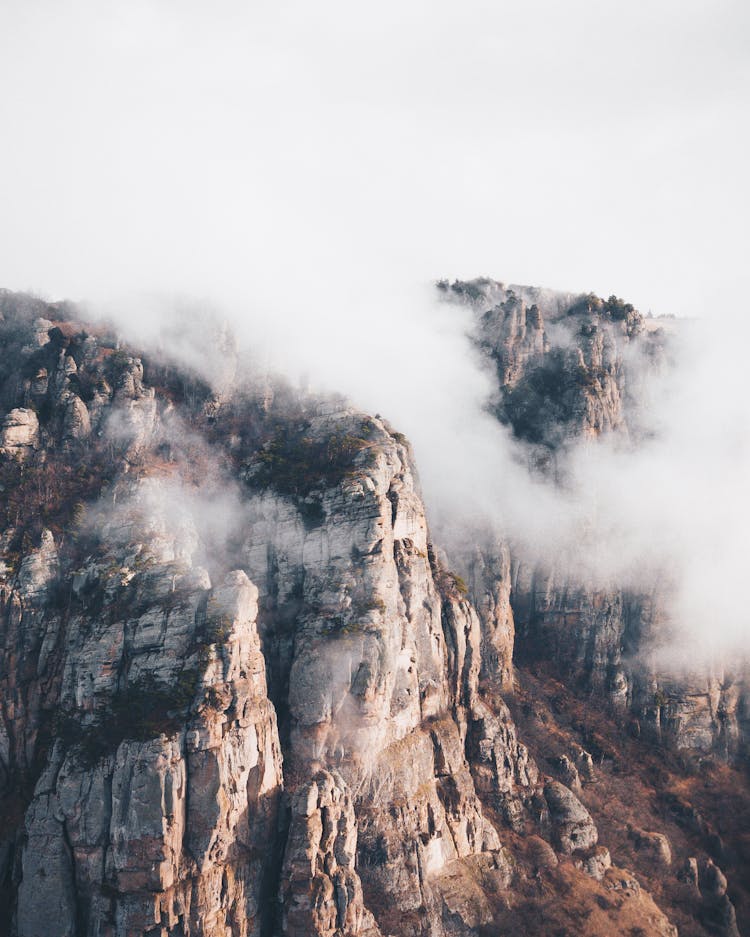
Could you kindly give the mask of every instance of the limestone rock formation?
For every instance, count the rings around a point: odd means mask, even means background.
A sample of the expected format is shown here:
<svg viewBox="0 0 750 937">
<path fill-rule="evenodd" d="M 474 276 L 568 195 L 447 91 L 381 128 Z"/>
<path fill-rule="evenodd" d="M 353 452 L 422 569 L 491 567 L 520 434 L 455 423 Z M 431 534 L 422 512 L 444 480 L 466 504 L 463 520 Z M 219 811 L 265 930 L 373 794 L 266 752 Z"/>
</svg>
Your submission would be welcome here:
<svg viewBox="0 0 750 937">
<path fill-rule="evenodd" d="M 577 440 L 617 439 L 620 444 L 637 445 L 644 433 L 644 375 L 662 373 L 667 366 L 669 338 L 665 330 L 644 319 L 633 306 L 613 296 L 605 301 L 592 294 L 574 295 L 481 279 L 437 284 L 446 298 L 471 305 L 475 313 L 475 341 L 497 373 L 497 395 L 493 403 L 495 414 L 525 448 L 530 465 L 554 478 L 559 457 Z M 613 582 L 606 587 L 577 577 L 566 556 L 551 564 L 526 555 L 513 559 L 511 601 L 516 632 L 516 659 L 553 661 L 559 675 L 604 694 L 614 706 L 633 713 L 644 733 L 689 751 L 714 752 L 730 759 L 747 744 L 748 674 L 732 661 L 717 661 L 712 670 L 678 680 L 640 653 L 651 646 L 670 645 L 670 632 L 664 609 L 669 597 L 669 583 L 656 581 L 641 593 Z M 477 557 L 468 563 L 467 577 L 506 579 L 505 560 Z"/>
<path fill-rule="evenodd" d="M 136 619 L 109 615 L 91 632 L 91 619 L 80 611 L 67 622 L 58 735 L 26 814 L 17 909 L 17 933 L 25 937 L 96 932 L 109 921 L 117 933 L 225 933 L 228 927 L 242 934 L 260 933 L 268 838 L 274 833 L 282 779 L 280 750 L 274 708 L 267 698 L 264 663 L 255 626 L 257 590 L 239 570 L 212 591 L 204 571 L 166 567 L 150 571 L 148 597 Z M 222 644 L 211 640 L 220 626 Z M 179 712 L 191 703 L 190 718 Z"/>
<path fill-rule="evenodd" d="M 293 795 L 292 819 L 286 847 L 282 879 L 283 933 L 295 937 L 316 934 L 332 937 L 336 935 L 362 935 L 366 937 L 380 937 L 380 932 L 371 913 L 364 906 L 361 882 L 355 868 L 357 845 L 357 830 L 353 799 L 340 775 L 322 771 Z"/>
<path fill-rule="evenodd" d="M 568 854 L 578 850 L 586 850 L 597 844 L 598 833 L 589 813 L 571 791 L 559 782 L 550 779 L 544 787 L 544 796 L 548 806 L 555 840 L 561 851 Z"/>
<path fill-rule="evenodd" d="M 476 789 L 470 757 L 478 727 L 492 764 L 483 788 L 504 802 L 529 803 L 539 775 L 515 737 L 509 714 L 480 701 L 480 675 L 509 671 L 508 561 L 502 583 L 488 579 L 486 615 L 502 636 L 483 642 L 481 619 L 453 576 L 435 558 L 408 448 L 383 422 L 331 401 L 310 401 L 299 417 L 274 412 L 274 397 L 195 396 L 193 409 L 159 398 L 141 357 L 118 349 L 104 355 L 96 337 L 70 322 L 47 326 L 37 317 L 17 339 L 36 358 L 33 381 L 11 363 L 2 390 L 5 399 L 30 399 L 45 417 L 34 442 L 44 457 L 34 464 L 54 527 L 38 532 L 26 520 L 39 488 L 27 489 L 9 461 L 8 476 L 18 503 L 5 542 L 21 547 L 18 561 L 7 555 L 3 610 L 3 784 L 19 815 L 2 840 L 10 933 L 24 937 L 48 934 L 261 934 L 474 933 L 492 920 L 497 897 L 510 886 L 513 866 Z M 215 432 L 222 419 L 248 427 L 250 435 Z M 85 452 L 96 468 L 92 475 L 70 471 Z M 156 380 L 175 381 L 170 373 L 152 369 Z M 221 452 L 232 452 L 230 478 Z M 223 497 L 239 518 L 233 527 Z M 212 448 L 195 433 L 213 434 Z M 507 757 L 521 762 L 508 774 Z"/>
<path fill-rule="evenodd" d="M 12 410 L 4 417 L 0 437 L 0 451 L 4 456 L 25 459 L 31 450 L 37 446 L 39 437 L 39 425 L 37 417 L 33 410 L 18 407 Z"/>
<path fill-rule="evenodd" d="M 637 850 L 646 854 L 655 862 L 665 867 L 669 867 L 672 862 L 672 849 L 668 838 L 663 833 L 645 831 L 640 829 L 631 827 L 628 832 L 635 844 Z"/>
</svg>

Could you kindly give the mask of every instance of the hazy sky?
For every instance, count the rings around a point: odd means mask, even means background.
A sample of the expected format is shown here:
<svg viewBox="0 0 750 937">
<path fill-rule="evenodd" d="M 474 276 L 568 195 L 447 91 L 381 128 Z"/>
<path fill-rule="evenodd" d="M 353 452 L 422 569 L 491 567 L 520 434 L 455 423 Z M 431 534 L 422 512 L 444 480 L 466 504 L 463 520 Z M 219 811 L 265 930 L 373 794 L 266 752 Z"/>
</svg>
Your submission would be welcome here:
<svg viewBox="0 0 750 937">
<path fill-rule="evenodd" d="M 193 2 L 4 0 L 0 5 L 0 285 L 38 290 L 49 296 L 98 297 L 136 289 L 194 292 L 217 299 L 299 297 L 311 281 L 346 284 L 336 302 L 354 319 L 358 294 L 367 283 L 487 274 L 509 281 L 624 295 L 645 311 L 697 314 L 737 298 L 746 285 L 750 93 L 750 5 L 742 0 L 583 0 L 339 2 Z"/>
</svg>

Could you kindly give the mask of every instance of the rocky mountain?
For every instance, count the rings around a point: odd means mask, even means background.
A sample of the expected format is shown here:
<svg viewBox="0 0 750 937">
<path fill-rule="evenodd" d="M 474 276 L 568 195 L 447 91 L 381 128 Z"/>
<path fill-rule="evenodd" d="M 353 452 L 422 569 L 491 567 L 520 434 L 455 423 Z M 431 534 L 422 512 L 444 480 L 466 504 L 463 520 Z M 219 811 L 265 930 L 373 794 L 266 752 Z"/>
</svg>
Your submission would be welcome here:
<svg viewBox="0 0 750 937">
<path fill-rule="evenodd" d="M 622 444 L 637 447 L 648 434 L 643 387 L 648 376 L 668 369 L 674 320 L 647 319 L 617 297 L 576 296 L 482 280 L 441 284 L 442 293 L 475 309 L 477 343 L 496 373 L 495 414 L 526 447 L 530 463 L 553 476 L 566 449 L 584 437 L 592 441 L 615 436 Z M 656 579 L 640 591 L 612 584 L 604 589 L 572 575 L 563 558 L 535 562 L 533 556 L 515 556 L 511 599 L 517 632 L 516 659 L 551 662 L 559 678 L 606 695 L 614 706 L 632 715 L 632 729 L 681 749 L 746 757 L 750 728 L 750 691 L 746 669 L 731 661 L 717 659 L 710 671 L 698 671 L 682 679 L 652 661 L 647 651 L 669 641 L 670 581 Z"/>
<path fill-rule="evenodd" d="M 190 372 L 161 351 L 128 348 L 105 324 L 83 322 L 74 307 L 0 293 L 0 484 L 2 488 L 0 610 L 0 933 L 12 937 L 258 935 L 262 937 L 486 937 L 492 935 L 737 935 L 750 917 L 750 794 L 742 744 L 747 700 L 736 684 L 667 690 L 624 666 L 625 649 L 657 607 L 636 596 L 571 590 L 548 572 L 518 561 L 509 542 L 476 548 L 460 576 L 432 539 L 408 441 L 384 419 L 357 411 L 343 400 L 302 394 L 267 376 L 239 374 L 226 336 L 210 335 L 224 372 L 214 381 Z M 643 340 L 659 362 L 661 338 L 644 336 L 641 317 L 622 303 L 515 290 L 485 280 L 442 287 L 477 308 L 478 340 L 498 371 L 497 415 L 525 440 L 543 472 L 571 433 L 638 432 L 637 397 L 626 381 L 626 344 Z M 560 342 L 562 323 L 573 323 L 576 341 Z"/>
</svg>

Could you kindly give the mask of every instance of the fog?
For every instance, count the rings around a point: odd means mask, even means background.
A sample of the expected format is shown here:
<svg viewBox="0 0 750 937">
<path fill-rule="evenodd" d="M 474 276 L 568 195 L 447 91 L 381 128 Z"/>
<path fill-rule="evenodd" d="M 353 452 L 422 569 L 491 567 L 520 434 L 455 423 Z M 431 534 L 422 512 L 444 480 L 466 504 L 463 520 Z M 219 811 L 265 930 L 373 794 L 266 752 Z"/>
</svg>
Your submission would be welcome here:
<svg viewBox="0 0 750 937">
<path fill-rule="evenodd" d="M 83 301 L 92 313 L 112 316 L 135 343 L 161 342 L 221 387 L 235 379 L 233 340 L 245 370 L 280 370 L 305 387 L 345 393 L 366 410 L 383 414 L 413 441 L 433 527 L 451 543 L 485 524 L 550 562 L 565 554 L 588 577 L 637 585 L 666 577 L 674 586 L 673 616 L 684 640 L 707 654 L 746 648 L 743 585 L 750 517 L 748 497 L 747 290 L 749 7 L 729 0 L 662 0 L 646 7 L 618 2 L 386 2 L 368 11 L 347 3 L 193 3 L 8 2 L 0 10 L 1 127 L 0 286 Z M 648 383 L 651 439 L 635 452 L 609 445 L 573 447 L 567 458 L 565 491 L 530 476 L 517 445 L 486 411 L 493 380 L 465 335 L 472 329 L 471 310 L 437 302 L 435 279 L 481 275 L 579 292 L 617 293 L 640 308 L 703 320 L 680 331 L 679 367 L 672 376 Z"/>
</svg>

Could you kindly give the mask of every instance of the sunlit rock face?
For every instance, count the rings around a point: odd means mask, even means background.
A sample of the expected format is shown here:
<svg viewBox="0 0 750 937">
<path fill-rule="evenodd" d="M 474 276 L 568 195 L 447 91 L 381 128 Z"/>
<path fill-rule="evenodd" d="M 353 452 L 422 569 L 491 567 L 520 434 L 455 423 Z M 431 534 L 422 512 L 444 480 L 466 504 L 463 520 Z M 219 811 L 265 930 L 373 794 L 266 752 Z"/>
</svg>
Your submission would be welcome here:
<svg viewBox="0 0 750 937">
<path fill-rule="evenodd" d="M 601 817 L 619 845 L 620 830 L 599 794 L 611 785 L 602 732 L 573 719 L 559 723 L 515 681 L 514 622 L 531 635 L 518 565 L 502 538 L 475 546 L 464 578 L 450 569 L 433 543 L 408 441 L 387 422 L 334 399 L 307 397 L 266 376 L 238 376 L 226 334 L 207 334 L 225 361 L 214 385 L 145 350 L 125 348 L 103 328 L 83 325 L 70 307 L 1 294 L 0 400 L 4 427 L 15 427 L 0 454 L 3 491 L 0 585 L 0 934 L 19 937 L 320 935 L 326 937 L 483 937 L 490 933 L 675 933 L 669 914 L 689 914 L 668 889 L 663 912 L 621 862 L 640 861 L 648 876 L 662 835 L 655 819 L 639 818 L 640 838 L 623 833 L 622 860 L 598 829 Z M 610 668 L 621 606 L 592 616 L 567 653 L 571 662 L 594 658 L 593 670 Z M 515 313 L 521 345 L 501 366 L 516 378 L 546 349 L 542 313 Z M 702 815 L 691 833 L 668 833 L 676 869 L 718 831 Z M 729 890 L 719 894 L 708 872 L 691 893 L 694 913 L 735 914 Z M 626 395 L 605 394 L 612 422 Z M 734 858 L 712 856 L 732 883 Z M 564 607 L 550 585 L 549 608 Z M 566 641 L 554 628 L 561 661 Z"/>
<path fill-rule="evenodd" d="M 32 410 L 24 408 L 15 408 L 5 416 L 0 434 L 0 450 L 4 456 L 21 460 L 25 459 L 36 446 L 39 438 L 39 425 L 36 413 Z"/>
<path fill-rule="evenodd" d="M 27 809 L 20 847 L 16 929 L 21 935 L 95 933 L 110 919 L 122 933 L 172 932 L 224 933 L 231 926 L 239 933 L 260 933 L 269 842 L 275 833 L 282 780 L 282 758 L 274 708 L 267 695 L 264 662 L 256 629 L 257 591 L 243 571 L 233 571 L 213 589 L 206 571 L 185 561 L 151 555 L 143 543 L 131 543 L 134 554 L 106 572 L 88 563 L 81 572 L 89 577 L 85 599 L 70 594 L 51 654 L 34 642 L 30 646 L 40 684 L 52 670 L 61 674 L 51 744 Z M 49 623 L 49 614 L 27 601 L 36 597 L 20 578 L 9 602 L 21 604 L 21 629 Z M 98 589 L 109 592 L 96 613 L 88 603 L 99 603 Z"/>
</svg>

